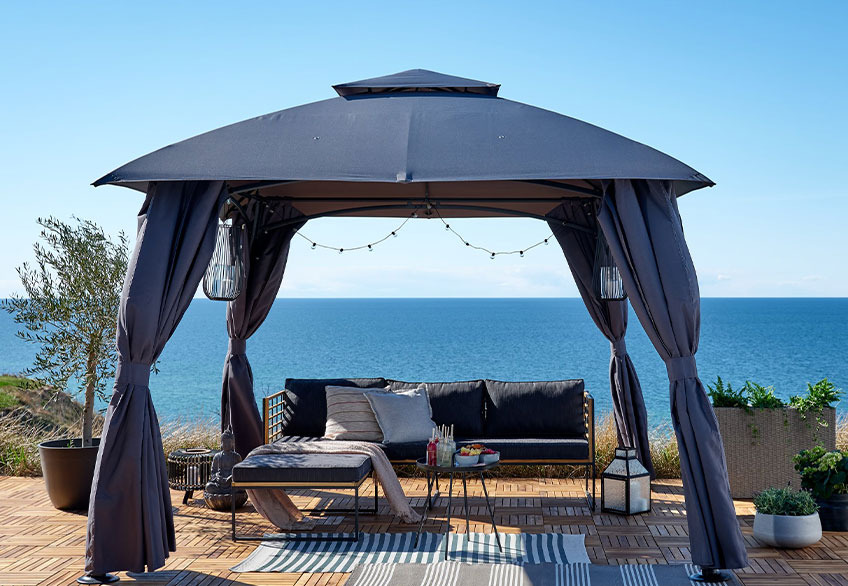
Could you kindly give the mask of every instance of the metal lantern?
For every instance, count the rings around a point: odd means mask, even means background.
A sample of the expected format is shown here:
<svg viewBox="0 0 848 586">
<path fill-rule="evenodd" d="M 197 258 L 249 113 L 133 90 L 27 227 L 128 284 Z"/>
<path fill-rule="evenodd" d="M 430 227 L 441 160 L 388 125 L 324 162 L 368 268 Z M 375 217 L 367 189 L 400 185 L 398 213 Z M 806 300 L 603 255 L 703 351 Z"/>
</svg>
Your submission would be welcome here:
<svg viewBox="0 0 848 586">
<path fill-rule="evenodd" d="M 594 295 L 600 300 L 622 300 L 627 298 L 620 272 L 613 259 L 607 242 L 602 232 L 598 227 L 593 272 L 592 287 Z"/>
<path fill-rule="evenodd" d="M 168 483 L 171 489 L 186 491 L 182 503 L 186 504 L 193 495 L 194 490 L 202 490 L 210 478 L 213 458 L 217 452 L 206 448 L 187 448 L 177 450 L 168 454 L 167 461 Z"/>
<path fill-rule="evenodd" d="M 203 292 L 209 299 L 216 300 L 232 301 L 240 295 L 244 286 L 245 274 L 243 256 L 245 232 L 243 225 L 234 226 L 230 223 L 221 223 L 218 227 L 214 252 L 203 278 Z"/>
<path fill-rule="evenodd" d="M 613 460 L 603 473 L 601 479 L 601 511 L 606 512 L 627 515 L 649 512 L 651 508 L 651 497 L 650 474 L 638 460 L 636 449 L 631 447 L 621 447 L 615 449 L 615 456 Z"/>
</svg>

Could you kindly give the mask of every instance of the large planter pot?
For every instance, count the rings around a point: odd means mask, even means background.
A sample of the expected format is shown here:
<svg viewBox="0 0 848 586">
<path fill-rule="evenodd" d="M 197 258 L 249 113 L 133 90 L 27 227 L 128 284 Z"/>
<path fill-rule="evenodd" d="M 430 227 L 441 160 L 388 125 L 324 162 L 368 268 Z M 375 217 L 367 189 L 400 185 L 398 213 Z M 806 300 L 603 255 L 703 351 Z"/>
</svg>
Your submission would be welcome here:
<svg viewBox="0 0 848 586">
<path fill-rule="evenodd" d="M 848 494 L 839 494 L 837 495 L 832 495 L 829 499 L 816 501 L 820 508 L 819 513 L 821 519 L 822 529 L 826 531 L 848 531 Z"/>
<path fill-rule="evenodd" d="M 732 498 L 753 498 L 755 494 L 770 487 L 790 485 L 795 488 L 801 488 L 800 476 L 794 469 L 793 457 L 802 450 L 821 445 L 828 451 L 836 448 L 836 413 L 834 408 L 824 408 L 822 415 L 826 428 L 818 424 L 815 413 L 808 413 L 805 420 L 795 408 L 769 409 L 714 408 L 724 446 Z"/>
<path fill-rule="evenodd" d="M 818 513 L 803 516 L 770 515 L 757 512 L 754 519 L 753 534 L 757 540 L 773 547 L 782 548 L 803 548 L 818 542 L 822 536 L 822 524 Z"/>
<path fill-rule="evenodd" d="M 92 447 L 81 447 L 83 441 L 78 438 L 47 441 L 38 445 L 44 479 L 49 497 L 54 507 L 64 510 L 87 510 L 100 438 L 94 438 Z"/>
</svg>

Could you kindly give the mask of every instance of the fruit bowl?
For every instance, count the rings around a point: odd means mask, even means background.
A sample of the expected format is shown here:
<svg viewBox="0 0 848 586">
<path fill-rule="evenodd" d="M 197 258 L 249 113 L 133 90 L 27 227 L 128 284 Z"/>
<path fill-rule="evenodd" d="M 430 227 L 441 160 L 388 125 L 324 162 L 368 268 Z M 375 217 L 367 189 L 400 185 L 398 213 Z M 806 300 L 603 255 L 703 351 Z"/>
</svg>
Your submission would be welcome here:
<svg viewBox="0 0 848 586">
<path fill-rule="evenodd" d="M 477 464 L 479 461 L 479 454 L 461 455 L 458 451 L 455 456 L 455 466 L 471 466 Z"/>
<path fill-rule="evenodd" d="M 487 464 L 493 463 L 499 461 L 500 455 L 498 451 L 488 450 L 481 453 L 479 457 L 480 463 Z"/>
</svg>

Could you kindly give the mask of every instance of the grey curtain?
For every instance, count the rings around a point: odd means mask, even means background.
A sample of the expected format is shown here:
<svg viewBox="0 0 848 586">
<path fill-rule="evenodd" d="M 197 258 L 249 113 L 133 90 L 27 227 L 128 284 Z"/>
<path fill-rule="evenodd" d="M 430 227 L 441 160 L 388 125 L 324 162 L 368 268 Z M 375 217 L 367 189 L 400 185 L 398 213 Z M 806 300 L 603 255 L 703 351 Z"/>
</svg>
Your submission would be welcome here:
<svg viewBox="0 0 848 586">
<path fill-rule="evenodd" d="M 698 348 L 700 325 L 700 299 L 696 273 L 685 241 L 675 195 L 670 182 L 641 180 L 615 180 L 613 184 L 607 184 L 598 219 L 621 275 L 632 306 L 657 351 L 666 363 L 670 384 L 671 415 L 678 442 L 693 562 L 703 567 L 733 569 L 747 566 L 747 555 L 730 494 L 723 446 L 714 412 L 697 373 L 695 354 Z"/>
<path fill-rule="evenodd" d="M 627 301 L 607 301 L 597 299 L 592 290 L 592 283 L 596 242 L 595 235 L 564 226 L 563 221 L 596 230 L 596 205 L 594 200 L 568 200 L 547 215 L 553 218 L 548 223 L 563 251 L 581 296 L 591 317 L 601 332 L 610 342 L 611 349 L 610 368 L 610 387 L 614 409 L 614 416 L 619 444 L 636 448 L 640 460 L 654 479 L 655 475 L 648 438 L 647 417 L 641 386 L 633 364 L 626 350 L 625 337 L 627 328 L 628 310 Z"/>
<path fill-rule="evenodd" d="M 148 387 L 151 367 L 177 326 L 195 293 L 214 249 L 216 221 L 225 190 L 223 182 L 190 182 L 151 183 L 138 219 L 137 240 L 125 279 L 117 326 L 117 346 L 119 358 L 113 395 L 108 407 L 96 464 L 88 515 L 85 571 L 97 574 L 121 570 L 140 572 L 161 567 L 175 546 L 173 519 L 163 450 L 158 422 Z"/>
<path fill-rule="evenodd" d="M 244 457 L 252 450 L 264 443 L 263 423 L 256 403 L 252 370 L 246 354 L 246 340 L 256 332 L 268 315 L 278 292 L 283 278 L 292 237 L 305 222 L 298 223 L 267 231 L 259 229 L 245 247 L 245 268 L 247 275 L 245 286 L 238 298 L 228 304 L 227 313 L 227 328 L 230 340 L 223 373 L 221 404 L 221 430 L 231 427 L 234 433 L 236 451 Z M 287 204 L 267 204 L 253 200 L 245 209 L 252 225 L 260 225 L 287 220 L 302 215 Z M 243 224 L 245 219 L 237 215 L 237 222 Z"/>
</svg>

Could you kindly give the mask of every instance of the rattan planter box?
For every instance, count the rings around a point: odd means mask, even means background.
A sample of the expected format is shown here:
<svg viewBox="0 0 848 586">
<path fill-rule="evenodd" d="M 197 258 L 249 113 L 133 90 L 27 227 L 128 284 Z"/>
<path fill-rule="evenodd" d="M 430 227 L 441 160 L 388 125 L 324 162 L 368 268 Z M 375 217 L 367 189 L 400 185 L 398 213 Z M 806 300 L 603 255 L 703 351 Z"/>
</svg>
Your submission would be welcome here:
<svg viewBox="0 0 848 586">
<path fill-rule="evenodd" d="M 804 420 L 795 408 L 774 409 L 714 408 L 724 445 L 732 498 L 752 498 L 757 492 L 770 487 L 783 487 L 790 483 L 793 488 L 800 488 L 800 477 L 794 469 L 793 456 L 802 450 L 821 444 L 828 450 L 836 449 L 836 413 L 834 408 L 826 408 L 820 416 L 827 424 L 827 428 L 817 424 L 817 413 L 808 413 Z"/>
</svg>

